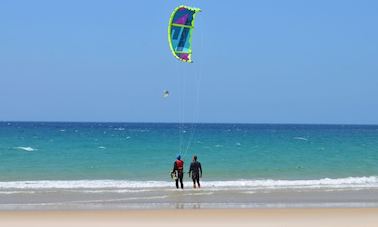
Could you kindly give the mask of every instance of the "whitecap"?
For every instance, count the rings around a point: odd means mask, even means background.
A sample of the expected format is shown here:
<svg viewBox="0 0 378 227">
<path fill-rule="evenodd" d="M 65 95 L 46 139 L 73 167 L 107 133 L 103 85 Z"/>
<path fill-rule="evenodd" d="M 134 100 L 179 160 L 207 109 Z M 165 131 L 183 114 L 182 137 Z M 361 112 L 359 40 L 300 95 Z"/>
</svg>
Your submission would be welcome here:
<svg viewBox="0 0 378 227">
<path fill-rule="evenodd" d="M 100 149 L 106 149 L 106 147 L 102 146 L 97 147 Z"/>
<path fill-rule="evenodd" d="M 304 137 L 293 137 L 293 139 L 298 140 L 308 141 L 308 139 Z"/>
<path fill-rule="evenodd" d="M 132 132 L 150 132 L 150 130 L 148 129 L 130 129 L 127 131 Z"/>
<path fill-rule="evenodd" d="M 35 149 L 31 147 L 25 147 L 19 146 L 21 147 L 16 147 L 16 149 L 27 151 L 29 152 L 37 150 L 38 149 Z"/>
</svg>

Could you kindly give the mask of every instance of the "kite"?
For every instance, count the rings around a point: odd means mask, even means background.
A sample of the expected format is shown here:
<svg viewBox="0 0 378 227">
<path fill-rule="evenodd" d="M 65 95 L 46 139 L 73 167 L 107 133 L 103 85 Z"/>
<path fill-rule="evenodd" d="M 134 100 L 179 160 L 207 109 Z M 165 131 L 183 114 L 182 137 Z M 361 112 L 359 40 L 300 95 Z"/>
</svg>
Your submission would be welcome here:
<svg viewBox="0 0 378 227">
<path fill-rule="evenodd" d="M 167 98 L 169 95 L 169 91 L 168 90 L 164 90 L 163 93 L 163 98 Z"/>
<path fill-rule="evenodd" d="M 171 51 L 174 56 L 181 61 L 189 63 L 193 62 L 192 61 L 191 57 L 192 55 L 192 43 L 191 39 L 196 13 L 202 11 L 198 8 L 194 8 L 182 5 L 176 8 L 171 15 L 169 23 L 168 32 L 168 39 Z"/>
</svg>

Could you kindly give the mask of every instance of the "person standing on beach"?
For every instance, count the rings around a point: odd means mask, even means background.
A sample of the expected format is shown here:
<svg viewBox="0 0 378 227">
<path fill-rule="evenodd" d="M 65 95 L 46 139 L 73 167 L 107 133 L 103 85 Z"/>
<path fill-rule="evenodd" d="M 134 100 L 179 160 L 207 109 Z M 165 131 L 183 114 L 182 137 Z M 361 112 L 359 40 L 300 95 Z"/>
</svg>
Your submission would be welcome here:
<svg viewBox="0 0 378 227">
<path fill-rule="evenodd" d="M 189 174 L 189 178 L 191 175 L 193 182 L 193 188 L 196 188 L 196 182 L 198 186 L 198 188 L 200 188 L 200 184 L 199 180 L 202 176 L 202 170 L 201 163 L 197 161 L 197 157 L 195 154 L 193 157 L 193 160 L 190 166 Z"/>
<path fill-rule="evenodd" d="M 178 155 L 175 162 L 174 163 L 173 169 L 171 173 L 176 175 L 175 181 L 176 183 L 176 187 L 178 190 L 179 186 L 179 182 L 180 180 L 181 189 L 184 189 L 183 180 L 183 171 L 184 163 L 181 159 L 181 157 L 182 156 Z"/>
</svg>

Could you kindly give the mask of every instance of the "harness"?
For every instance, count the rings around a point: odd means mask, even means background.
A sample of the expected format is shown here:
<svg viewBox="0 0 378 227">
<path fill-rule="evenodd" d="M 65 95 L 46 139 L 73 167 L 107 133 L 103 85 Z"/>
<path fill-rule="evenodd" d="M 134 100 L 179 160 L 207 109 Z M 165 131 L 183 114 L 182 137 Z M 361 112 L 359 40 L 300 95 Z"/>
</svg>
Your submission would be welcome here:
<svg viewBox="0 0 378 227">
<path fill-rule="evenodd" d="M 178 171 L 181 172 L 183 171 L 184 163 L 182 160 L 176 160 L 176 166 Z"/>
</svg>

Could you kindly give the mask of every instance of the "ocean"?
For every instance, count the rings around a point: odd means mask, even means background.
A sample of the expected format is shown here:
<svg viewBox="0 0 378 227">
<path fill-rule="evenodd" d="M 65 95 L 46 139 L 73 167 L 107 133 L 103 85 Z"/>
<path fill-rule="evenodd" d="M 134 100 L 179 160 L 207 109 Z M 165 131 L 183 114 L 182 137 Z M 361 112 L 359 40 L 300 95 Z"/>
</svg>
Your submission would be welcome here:
<svg viewBox="0 0 378 227">
<path fill-rule="evenodd" d="M 352 206 L 376 206 L 378 202 L 378 125 L 311 125 L 289 124 L 186 124 L 164 123 L 91 123 L 37 122 L 0 122 L 0 209 L 37 208 L 36 209 L 126 207 L 172 207 L 190 206 L 215 207 L 234 206 L 238 207 L 281 206 L 301 206 L 305 204 L 315 206 L 335 206 L 348 204 Z M 169 174 L 172 168 L 175 158 L 179 153 L 183 158 L 187 172 L 193 155 L 197 155 L 203 167 L 202 190 L 193 190 L 189 177 L 185 175 L 185 191 L 176 190 Z"/>
</svg>

